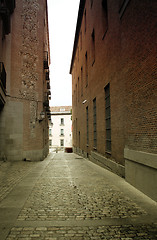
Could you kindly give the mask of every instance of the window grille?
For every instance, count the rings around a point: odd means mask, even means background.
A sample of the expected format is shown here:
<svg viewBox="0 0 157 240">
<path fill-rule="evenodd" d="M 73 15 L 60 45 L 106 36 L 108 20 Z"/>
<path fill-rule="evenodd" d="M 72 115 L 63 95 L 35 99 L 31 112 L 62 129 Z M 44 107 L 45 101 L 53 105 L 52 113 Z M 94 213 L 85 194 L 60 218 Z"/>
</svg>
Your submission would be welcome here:
<svg viewBox="0 0 157 240">
<path fill-rule="evenodd" d="M 96 97 L 93 101 L 93 145 L 95 149 L 97 146 L 97 129 L 96 114 Z"/>
<path fill-rule="evenodd" d="M 83 67 L 81 67 L 81 96 L 83 96 Z"/>
<path fill-rule="evenodd" d="M 86 88 L 88 85 L 88 56 L 86 51 L 85 58 L 85 72 L 86 70 L 85 74 L 86 76 L 85 75 L 86 79 Z"/>
<path fill-rule="evenodd" d="M 105 114 L 106 130 L 106 150 L 107 152 L 111 152 L 111 115 L 110 100 L 110 84 L 108 84 L 105 88 Z"/>
<path fill-rule="evenodd" d="M 87 146 L 89 143 L 89 118 L 88 107 L 86 107 L 86 127 L 87 133 L 87 137 L 86 142 L 87 140 Z"/>
</svg>

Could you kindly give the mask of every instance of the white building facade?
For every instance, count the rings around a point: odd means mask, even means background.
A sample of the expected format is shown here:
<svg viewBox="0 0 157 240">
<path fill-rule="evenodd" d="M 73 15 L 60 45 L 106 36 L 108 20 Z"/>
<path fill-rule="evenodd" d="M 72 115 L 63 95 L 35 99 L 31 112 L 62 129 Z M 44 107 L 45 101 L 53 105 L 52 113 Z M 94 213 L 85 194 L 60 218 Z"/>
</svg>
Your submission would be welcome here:
<svg viewBox="0 0 157 240">
<path fill-rule="evenodd" d="M 69 151 L 69 149 L 72 149 L 72 110 L 71 112 L 72 106 L 60 106 L 58 107 L 52 107 L 50 108 L 51 112 L 51 122 L 49 126 L 49 147 L 50 151 L 54 151 L 57 152 L 61 150 Z"/>
</svg>

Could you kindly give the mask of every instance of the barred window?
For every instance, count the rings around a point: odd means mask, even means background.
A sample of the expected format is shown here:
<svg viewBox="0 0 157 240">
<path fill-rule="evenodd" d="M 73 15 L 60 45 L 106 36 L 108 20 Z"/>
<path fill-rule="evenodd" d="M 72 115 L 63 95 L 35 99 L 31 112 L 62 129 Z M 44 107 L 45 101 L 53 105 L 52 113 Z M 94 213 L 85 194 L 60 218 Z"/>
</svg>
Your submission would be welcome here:
<svg viewBox="0 0 157 240">
<path fill-rule="evenodd" d="M 96 113 L 96 97 L 93 101 L 93 147 L 96 148 L 97 146 L 97 128 Z"/>
<path fill-rule="evenodd" d="M 105 88 L 105 114 L 106 130 L 106 150 L 107 152 L 111 152 L 111 116 L 110 101 L 110 84 L 108 84 Z"/>
<path fill-rule="evenodd" d="M 95 61 L 95 31 L 94 28 L 91 35 L 92 41 L 91 51 L 92 59 L 92 67 L 94 65 Z"/>
<path fill-rule="evenodd" d="M 83 67 L 81 67 L 81 96 L 83 96 Z"/>
<path fill-rule="evenodd" d="M 130 1 L 131 0 L 121 0 L 120 2 L 120 4 L 119 15 L 121 19 L 123 15 Z"/>
<path fill-rule="evenodd" d="M 108 11 L 107 0 L 102 0 L 102 10 L 103 12 L 102 17 L 103 31 L 103 35 L 102 39 L 104 39 L 108 29 Z"/>
<path fill-rule="evenodd" d="M 86 51 L 85 58 L 85 70 L 86 84 L 86 88 L 88 85 L 88 56 Z"/>
<path fill-rule="evenodd" d="M 86 108 L 86 126 L 87 136 L 86 134 L 87 139 L 86 140 L 88 145 L 89 143 L 89 118 L 88 113 L 89 115 L 88 110 L 88 105 Z"/>
</svg>

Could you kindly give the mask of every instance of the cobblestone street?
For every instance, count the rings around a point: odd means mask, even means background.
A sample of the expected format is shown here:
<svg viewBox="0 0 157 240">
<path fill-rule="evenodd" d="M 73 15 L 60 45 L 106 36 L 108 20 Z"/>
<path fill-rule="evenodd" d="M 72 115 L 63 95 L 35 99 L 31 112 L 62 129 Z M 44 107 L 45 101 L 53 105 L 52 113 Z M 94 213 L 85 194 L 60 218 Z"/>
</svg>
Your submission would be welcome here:
<svg viewBox="0 0 157 240">
<path fill-rule="evenodd" d="M 75 154 L 60 153 L 56 154 L 50 154 L 43 162 L 16 162 L 14 163 L 0 162 L 0 178 L 1 182 L 0 191 L 0 240 L 53 240 L 74 239 L 78 240 L 89 239 L 97 240 L 102 239 L 120 239 L 124 240 L 139 239 L 149 239 L 153 240 L 157 239 L 157 204 L 140 192 L 125 182 L 125 180 L 114 174 Z"/>
</svg>

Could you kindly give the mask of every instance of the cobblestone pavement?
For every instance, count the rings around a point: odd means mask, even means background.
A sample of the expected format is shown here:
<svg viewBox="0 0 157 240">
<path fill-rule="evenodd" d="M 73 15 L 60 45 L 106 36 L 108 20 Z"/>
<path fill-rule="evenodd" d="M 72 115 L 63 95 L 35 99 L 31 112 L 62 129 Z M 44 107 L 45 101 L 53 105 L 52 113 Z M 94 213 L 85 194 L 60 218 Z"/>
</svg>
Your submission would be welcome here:
<svg viewBox="0 0 157 240">
<path fill-rule="evenodd" d="M 35 167 L 37 163 L 31 162 L 28 163 L 28 162 L 7 162 L 0 161 L 0 184 L 1 182 L 0 189 L 0 201 L 2 201 L 13 188 L 25 175 L 27 175 L 29 171 L 31 171 L 33 166 Z"/>
<path fill-rule="evenodd" d="M 45 240 L 94 239 L 92 240 L 107 239 L 127 240 L 136 239 L 149 239 L 153 240 L 157 239 L 157 204 L 125 182 L 125 180 L 110 172 L 74 154 L 58 153 L 53 156 L 51 155 L 42 162 L 36 163 L 20 163 L 12 167 L 8 165 L 8 170 L 10 174 L 7 181 L 7 176 L 3 177 L 10 185 L 13 181 L 13 186 L 10 186 L 7 194 L 0 204 L 0 211 L 3 215 L 0 219 L 1 230 L 0 235 L 2 239 L 11 240 L 34 240 L 38 239 Z M 1 193 L 5 190 L 3 183 Z M 2 175 L 0 171 L 0 180 Z"/>
</svg>

